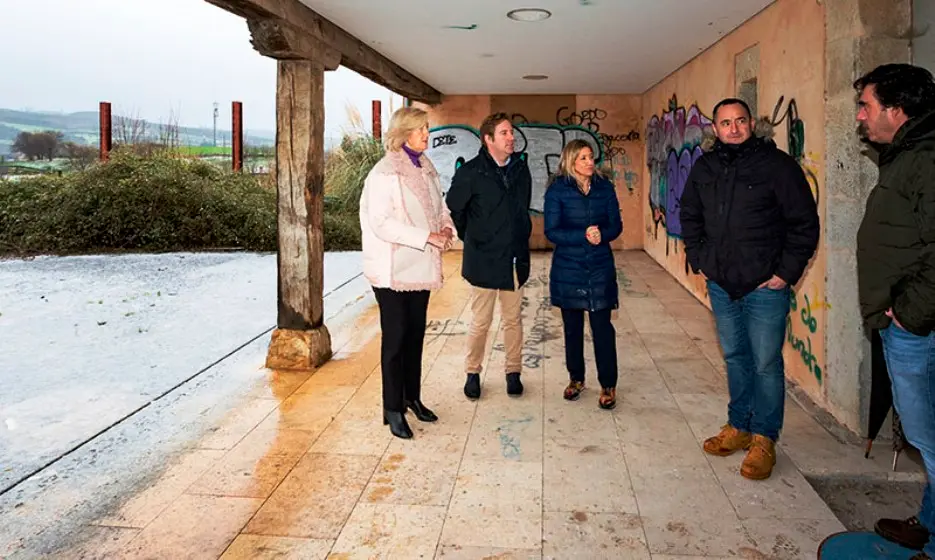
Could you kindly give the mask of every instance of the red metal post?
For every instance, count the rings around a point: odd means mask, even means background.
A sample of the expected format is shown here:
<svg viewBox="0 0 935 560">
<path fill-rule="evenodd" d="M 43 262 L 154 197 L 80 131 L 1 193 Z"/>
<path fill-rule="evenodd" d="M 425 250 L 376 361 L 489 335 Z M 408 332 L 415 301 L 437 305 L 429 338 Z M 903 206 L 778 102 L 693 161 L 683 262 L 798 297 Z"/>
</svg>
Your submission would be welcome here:
<svg viewBox="0 0 935 560">
<path fill-rule="evenodd" d="M 243 112 L 242 102 L 234 101 L 232 105 L 232 141 L 233 171 L 241 171 L 243 166 L 243 122 L 242 120 Z"/>
<path fill-rule="evenodd" d="M 380 100 L 372 100 L 372 134 L 374 139 L 378 141 L 382 139 L 382 104 Z"/>
<path fill-rule="evenodd" d="M 99 116 L 100 120 L 100 154 L 99 156 L 101 161 L 107 161 L 112 148 L 112 115 L 110 102 L 100 102 Z"/>
</svg>

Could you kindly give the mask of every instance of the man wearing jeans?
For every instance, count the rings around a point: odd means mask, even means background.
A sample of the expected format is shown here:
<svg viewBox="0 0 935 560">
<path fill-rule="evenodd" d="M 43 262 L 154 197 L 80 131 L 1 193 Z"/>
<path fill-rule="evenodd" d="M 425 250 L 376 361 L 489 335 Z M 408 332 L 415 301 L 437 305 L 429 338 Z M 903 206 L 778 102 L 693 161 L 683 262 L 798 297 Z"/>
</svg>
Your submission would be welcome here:
<svg viewBox="0 0 935 560">
<path fill-rule="evenodd" d="M 487 116 L 480 128 L 482 144 L 478 155 L 460 167 L 455 173 L 446 200 L 459 237 L 463 240 L 462 275 L 472 286 L 472 320 L 469 331 L 465 369 L 467 377 L 463 392 L 469 399 L 478 399 L 481 393 L 480 376 L 488 332 L 493 319 L 494 304 L 499 300 L 506 355 L 505 370 L 508 395 L 522 395 L 523 387 L 520 379 L 522 362 L 522 288 L 530 274 L 529 238 L 532 228 L 529 212 L 531 200 L 531 176 L 526 160 L 514 152 L 514 134 L 510 117 L 503 112 Z"/>
<path fill-rule="evenodd" d="M 785 379 L 782 352 L 790 303 L 790 287 L 799 281 L 818 244 L 819 221 L 815 202 L 805 175 L 796 161 L 769 140 L 753 135 L 753 117 L 744 101 L 731 98 L 719 102 L 712 113 L 717 139 L 712 150 L 701 156 L 690 171 L 680 202 L 680 219 L 687 260 L 694 271 L 704 273 L 727 368 L 729 395 L 728 422 L 717 435 L 704 441 L 705 452 L 722 457 L 747 448 L 740 475 L 756 481 L 770 477 L 775 461 L 775 444 L 781 430 L 784 416 Z"/>
<path fill-rule="evenodd" d="M 861 312 L 869 328 L 880 330 L 895 405 L 908 441 L 921 452 L 928 480 L 919 514 L 906 520 L 880 519 L 875 528 L 879 534 L 904 546 L 924 551 L 913 558 L 935 558 L 935 540 L 929 537 L 935 529 L 935 508 L 932 485 L 935 480 L 935 294 L 935 83 L 930 71 L 907 64 L 886 64 L 875 69 L 853 83 L 859 94 L 857 118 L 862 138 L 879 148 L 879 182 L 869 195 L 864 217 L 857 235 L 857 261 Z"/>
</svg>

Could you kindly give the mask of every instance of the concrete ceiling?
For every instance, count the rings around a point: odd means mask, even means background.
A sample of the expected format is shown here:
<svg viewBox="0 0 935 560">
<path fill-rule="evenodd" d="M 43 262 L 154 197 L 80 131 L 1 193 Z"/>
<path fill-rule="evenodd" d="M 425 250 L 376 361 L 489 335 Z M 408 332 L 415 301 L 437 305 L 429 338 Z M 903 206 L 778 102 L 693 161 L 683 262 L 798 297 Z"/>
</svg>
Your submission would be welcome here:
<svg viewBox="0 0 935 560">
<path fill-rule="evenodd" d="M 445 94 L 642 93 L 775 0 L 518 0 L 300 0 L 306 5 Z M 505 17 L 508 11 L 519 8 L 542 8 L 553 13 L 548 20 L 537 22 L 517 22 Z M 523 75 L 547 75 L 549 79 L 538 81 L 523 80 Z"/>
</svg>

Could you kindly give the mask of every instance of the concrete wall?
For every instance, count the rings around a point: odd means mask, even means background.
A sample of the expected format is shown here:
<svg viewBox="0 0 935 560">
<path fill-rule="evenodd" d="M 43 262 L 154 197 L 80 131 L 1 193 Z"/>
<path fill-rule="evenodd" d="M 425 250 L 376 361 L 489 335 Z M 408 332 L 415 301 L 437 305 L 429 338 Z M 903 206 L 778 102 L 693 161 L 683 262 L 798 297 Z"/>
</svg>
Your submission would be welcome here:
<svg viewBox="0 0 935 560">
<path fill-rule="evenodd" d="M 856 95 L 852 85 L 855 79 L 883 63 L 909 61 L 911 0 L 824 0 L 826 27 L 825 104 L 826 190 L 831 205 L 825 218 L 826 298 L 828 302 L 825 359 L 828 380 L 824 388 L 828 409 L 840 420 L 856 432 L 866 433 L 871 380 L 869 339 L 864 330 L 859 310 L 856 264 L 856 233 L 863 215 L 867 198 L 878 177 L 876 165 L 867 154 L 856 133 Z"/>
<path fill-rule="evenodd" d="M 914 0 L 913 7 L 913 29 L 915 36 L 912 42 L 912 49 L 913 63 L 924 67 L 935 73 L 935 3 L 931 0 Z"/>
<path fill-rule="evenodd" d="M 797 157 L 810 182 L 824 223 L 828 198 L 825 193 L 824 76 L 825 22 L 822 4 L 813 0 L 779 0 L 652 88 L 643 97 L 647 166 L 643 175 L 644 249 L 699 299 L 709 305 L 705 284 L 687 267 L 678 221 L 678 199 L 690 166 L 699 155 L 702 129 L 710 123 L 711 108 L 724 97 L 756 94 L 759 116 L 776 124 L 774 139 L 779 147 Z M 801 282 L 795 288 L 795 304 L 789 320 L 785 358 L 787 376 L 803 387 L 816 402 L 828 406 L 824 385 L 837 373 L 825 367 L 826 313 L 824 240 Z"/>
<path fill-rule="evenodd" d="M 461 160 L 468 160 L 476 156 L 481 144 L 477 131 L 484 117 L 493 112 L 504 112 L 511 115 L 518 132 L 516 149 L 527 151 L 533 178 L 533 234 L 530 245 L 535 249 L 543 249 L 549 246 L 542 229 L 542 198 L 549 173 L 556 171 L 563 144 L 572 138 L 584 138 L 600 150 L 613 171 L 612 178 L 617 187 L 625 233 L 613 244 L 616 249 L 642 248 L 642 176 L 644 147 L 640 130 L 641 96 L 635 95 L 470 95 L 466 96 L 446 96 L 441 104 L 431 107 L 415 104 L 429 111 L 432 130 L 428 154 L 439 169 L 446 192 L 455 169 Z"/>
</svg>

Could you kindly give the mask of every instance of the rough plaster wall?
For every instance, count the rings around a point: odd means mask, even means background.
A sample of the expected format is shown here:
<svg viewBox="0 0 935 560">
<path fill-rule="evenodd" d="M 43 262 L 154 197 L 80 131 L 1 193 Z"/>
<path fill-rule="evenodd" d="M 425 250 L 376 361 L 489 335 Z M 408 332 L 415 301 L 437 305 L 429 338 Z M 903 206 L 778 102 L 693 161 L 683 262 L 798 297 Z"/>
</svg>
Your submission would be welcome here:
<svg viewBox="0 0 935 560">
<path fill-rule="evenodd" d="M 503 112 L 511 116 L 517 125 L 524 123 L 551 125 L 578 125 L 593 131 L 595 137 L 612 143 L 614 178 L 625 226 L 624 233 L 613 245 L 616 249 L 640 248 L 642 244 L 642 216 L 638 191 L 641 186 L 638 179 L 642 164 L 643 145 L 640 136 L 641 97 L 636 95 L 471 95 L 467 96 L 446 96 L 441 104 L 431 107 L 415 104 L 429 111 L 431 127 L 464 125 L 477 129 L 488 113 Z M 531 249 L 546 249 L 551 246 L 544 235 L 542 217 L 533 214 L 533 231 L 530 242 Z M 551 158 L 550 163 L 557 164 L 557 158 Z"/>
<path fill-rule="evenodd" d="M 735 57 L 735 84 L 737 97 L 747 102 L 750 107 L 753 114 L 756 115 L 760 114 L 758 104 L 758 79 L 760 66 L 759 45 L 757 44 L 746 49 Z"/>
<path fill-rule="evenodd" d="M 935 0 L 915 0 L 913 6 L 913 29 L 915 37 L 912 42 L 913 60 L 914 64 L 922 66 L 935 73 Z"/>
<path fill-rule="evenodd" d="M 759 115 L 770 119 L 778 104 L 777 121 L 786 118 L 775 129 L 775 140 L 780 149 L 791 150 L 787 131 L 789 103 L 794 98 L 798 117 L 804 125 L 804 150 L 800 163 L 808 175 L 819 204 L 819 216 L 825 218 L 828 197 L 824 191 L 824 51 L 825 39 L 823 6 L 815 0 L 779 0 L 657 85 L 644 95 L 644 117 L 648 126 L 653 116 L 665 120 L 665 113 L 690 114 L 694 104 L 707 118 L 716 101 L 737 94 L 737 58 L 758 52 L 759 64 L 757 75 Z M 819 250 L 796 289 L 796 306 L 789 318 L 790 327 L 784 352 L 787 376 L 800 384 L 813 399 L 822 404 L 826 401 L 824 385 L 834 374 L 825 363 L 826 302 L 825 291 L 825 255 L 823 239 Z M 650 203 L 650 192 L 670 189 L 668 166 L 656 164 L 655 178 L 665 175 L 665 189 L 648 171 L 644 177 L 645 250 L 703 302 L 709 303 L 703 278 L 688 271 L 682 242 Z M 647 162 L 665 162 L 666 154 L 680 153 L 697 143 L 697 135 L 686 126 L 686 133 L 673 136 L 667 132 L 653 137 L 662 139 L 657 142 L 646 132 Z M 666 197 L 656 194 L 657 203 Z"/>
<path fill-rule="evenodd" d="M 826 0 L 826 97 L 827 193 L 834 210 L 826 215 L 825 242 L 827 250 L 827 275 L 826 296 L 831 308 L 827 312 L 829 328 L 826 332 L 828 382 L 826 387 L 829 410 L 851 429 L 865 434 L 870 386 L 869 343 L 859 314 L 856 268 L 856 233 L 862 218 L 867 197 L 877 178 L 877 167 L 868 157 L 861 155 L 862 146 L 858 140 L 855 121 L 856 97 L 852 84 L 855 79 L 882 63 L 909 60 L 908 32 L 911 0 Z"/>
</svg>

